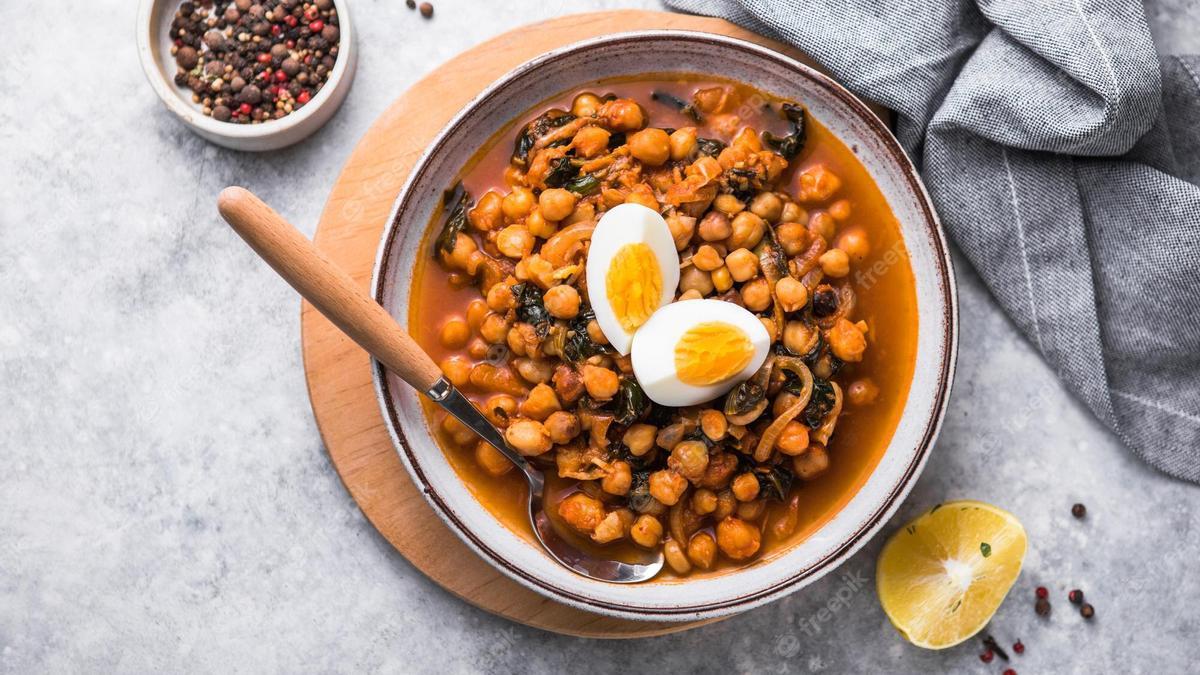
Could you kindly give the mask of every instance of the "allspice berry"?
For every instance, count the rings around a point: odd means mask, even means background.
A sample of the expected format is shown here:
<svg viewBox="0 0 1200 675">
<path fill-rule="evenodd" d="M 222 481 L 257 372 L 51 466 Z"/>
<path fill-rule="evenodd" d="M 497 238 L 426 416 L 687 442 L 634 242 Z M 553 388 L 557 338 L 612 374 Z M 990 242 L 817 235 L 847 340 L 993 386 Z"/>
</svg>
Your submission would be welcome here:
<svg viewBox="0 0 1200 675">
<path fill-rule="evenodd" d="M 428 2 L 422 2 L 419 6 L 419 10 L 422 16 L 426 18 L 431 18 L 434 12 L 434 9 L 432 4 Z"/>
<path fill-rule="evenodd" d="M 184 70 L 190 70 L 195 67 L 198 63 L 199 56 L 197 50 L 190 46 L 186 45 L 179 48 L 175 55 L 177 65 Z"/>
<path fill-rule="evenodd" d="M 1040 616 L 1048 616 L 1051 612 L 1051 605 L 1048 599 L 1044 598 L 1038 598 L 1035 604 L 1035 612 Z"/>
</svg>

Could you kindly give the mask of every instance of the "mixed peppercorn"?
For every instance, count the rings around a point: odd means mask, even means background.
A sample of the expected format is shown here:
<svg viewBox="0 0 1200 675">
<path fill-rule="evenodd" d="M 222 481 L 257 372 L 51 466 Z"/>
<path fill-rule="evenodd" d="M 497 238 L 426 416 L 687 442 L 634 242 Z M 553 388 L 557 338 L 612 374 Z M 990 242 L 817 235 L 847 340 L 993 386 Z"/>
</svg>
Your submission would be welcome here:
<svg viewBox="0 0 1200 675">
<path fill-rule="evenodd" d="M 174 82 L 191 90 L 193 102 L 200 105 L 203 113 L 219 121 L 246 124 L 279 119 L 306 105 L 328 81 L 338 56 L 340 35 L 337 10 L 332 0 L 202 0 L 181 2 L 171 24 L 172 54 L 178 67 Z"/>
</svg>

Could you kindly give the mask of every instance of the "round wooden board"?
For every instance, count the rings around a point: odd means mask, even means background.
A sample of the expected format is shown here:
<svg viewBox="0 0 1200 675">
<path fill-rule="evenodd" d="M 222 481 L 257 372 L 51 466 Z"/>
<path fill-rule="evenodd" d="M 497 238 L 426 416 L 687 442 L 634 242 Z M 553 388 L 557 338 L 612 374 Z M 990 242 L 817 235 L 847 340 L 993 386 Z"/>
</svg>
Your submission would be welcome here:
<svg viewBox="0 0 1200 675">
<path fill-rule="evenodd" d="M 344 484 L 370 522 L 410 562 L 446 590 L 480 608 L 524 624 L 564 634 L 604 638 L 646 637 L 680 631 L 709 622 L 671 623 L 620 620 L 577 610 L 544 598 L 509 579 L 472 552 L 439 519 L 410 480 L 391 442 L 374 395 L 369 357 L 306 302 L 301 313 L 303 358 L 312 406 L 323 441 Z M 522 27 L 479 45 L 437 68 L 396 100 L 365 134 L 343 168 L 323 211 L 315 237 L 316 245 L 365 289 L 369 287 L 382 230 L 410 169 L 437 132 L 477 93 L 511 68 L 551 49 L 594 36 L 638 29 L 683 29 L 730 35 L 763 44 L 811 64 L 810 60 L 793 49 L 718 19 L 669 13 L 630 10 L 572 15 Z"/>
</svg>

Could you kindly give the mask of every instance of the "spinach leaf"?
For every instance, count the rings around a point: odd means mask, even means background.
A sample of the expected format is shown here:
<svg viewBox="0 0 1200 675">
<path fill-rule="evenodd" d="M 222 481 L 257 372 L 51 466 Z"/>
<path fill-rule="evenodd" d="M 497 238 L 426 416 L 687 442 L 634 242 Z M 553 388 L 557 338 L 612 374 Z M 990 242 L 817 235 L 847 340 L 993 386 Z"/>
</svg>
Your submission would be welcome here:
<svg viewBox="0 0 1200 675">
<path fill-rule="evenodd" d="M 700 113 L 693 104 L 687 102 L 671 94 L 664 92 L 654 91 L 651 95 L 652 100 L 667 104 L 675 107 L 678 111 L 692 119 L 699 124 L 704 123 Z"/>
<path fill-rule="evenodd" d="M 600 187 L 600 179 L 593 175 L 589 174 L 585 174 L 577 177 L 566 183 L 565 188 L 570 191 L 580 196 L 589 196 L 599 191 Z"/>
<path fill-rule="evenodd" d="M 436 242 L 436 249 L 448 254 L 452 252 L 456 243 L 457 235 L 465 230 L 467 223 L 467 209 L 471 199 L 469 194 L 460 180 L 449 190 L 443 193 L 443 210 L 447 215 L 446 220 Z"/>
<path fill-rule="evenodd" d="M 814 377 L 813 390 L 809 403 L 801 414 L 805 425 L 812 429 L 818 428 L 835 403 L 835 394 L 832 386 L 828 381 Z"/>
<path fill-rule="evenodd" d="M 754 474 L 759 483 L 759 491 L 762 496 L 780 501 L 786 500 L 794 479 L 793 472 L 784 465 L 772 465 L 772 466 L 756 470 Z"/>
<path fill-rule="evenodd" d="M 523 282 L 510 287 L 516 304 L 516 316 L 518 320 L 533 325 L 539 338 L 544 338 L 548 334 L 552 319 L 544 305 L 542 293 L 538 287 L 533 282 Z"/>
<path fill-rule="evenodd" d="M 592 341 L 587 331 L 587 325 L 594 317 L 594 311 L 588 306 L 583 306 L 576 317 L 569 325 L 566 337 L 561 351 L 563 358 L 572 363 L 578 362 L 586 359 L 593 355 L 607 353 L 609 348 Z"/>
<path fill-rule="evenodd" d="M 653 507 L 656 501 L 650 493 L 649 488 L 650 469 L 633 470 L 630 490 L 627 496 L 627 503 L 630 509 L 638 513 L 643 513 Z"/>
<path fill-rule="evenodd" d="M 787 136 L 779 137 L 769 132 L 763 131 L 762 136 L 764 143 L 786 159 L 790 161 L 802 150 L 806 140 L 805 115 L 805 110 L 803 106 L 786 102 L 781 105 L 784 114 L 790 123 L 791 131 Z"/>
<path fill-rule="evenodd" d="M 619 386 L 618 391 L 614 399 L 615 407 L 615 414 L 614 421 L 620 424 L 628 426 L 638 420 L 648 411 L 649 401 L 644 391 L 633 377 L 622 377 Z"/>
<path fill-rule="evenodd" d="M 550 168 L 544 180 L 545 184 L 549 187 L 554 188 L 562 188 L 578 176 L 581 166 L 569 157 L 560 157 L 550 161 Z"/>
<path fill-rule="evenodd" d="M 767 393 L 764 387 L 752 378 L 741 383 L 731 391 L 726 400 L 724 410 L 725 415 L 742 415 L 751 411 L 763 400 Z"/>
<path fill-rule="evenodd" d="M 624 132 L 617 132 L 610 135 L 607 145 L 608 150 L 614 150 L 626 144 L 627 140 L 627 134 Z"/>
<path fill-rule="evenodd" d="M 512 163 L 522 167 L 527 165 L 529 153 L 534 146 L 537 140 L 552 130 L 562 126 L 576 119 L 574 115 L 558 109 L 553 109 L 544 113 L 528 124 L 518 135 L 514 143 L 514 149 L 511 159 Z"/>
<path fill-rule="evenodd" d="M 699 154 L 711 157 L 716 157 L 728 146 L 723 142 L 715 139 L 697 138 L 697 146 Z"/>
<path fill-rule="evenodd" d="M 633 454 L 631 450 L 625 445 L 619 442 L 615 442 L 610 445 L 610 449 L 615 459 L 628 462 L 635 473 L 644 470 L 648 470 L 654 462 L 657 456 L 657 448 L 652 448 L 640 457 Z"/>
</svg>

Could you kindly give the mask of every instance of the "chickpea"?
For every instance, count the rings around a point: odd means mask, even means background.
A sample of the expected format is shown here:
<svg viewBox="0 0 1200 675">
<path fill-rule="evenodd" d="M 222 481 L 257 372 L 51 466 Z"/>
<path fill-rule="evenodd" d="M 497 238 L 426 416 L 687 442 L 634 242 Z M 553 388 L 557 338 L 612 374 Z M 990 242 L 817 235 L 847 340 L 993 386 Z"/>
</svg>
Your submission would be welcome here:
<svg viewBox="0 0 1200 675">
<path fill-rule="evenodd" d="M 850 259 L 859 262 L 865 260 L 870 251 L 870 247 L 866 233 L 860 228 L 852 228 L 843 232 L 838 238 L 836 247 L 846 253 Z"/>
<path fill-rule="evenodd" d="M 729 217 L 719 211 L 709 211 L 701 220 L 699 224 L 699 235 L 704 241 L 711 242 L 720 241 L 728 238 L 732 233 L 732 229 Z"/>
<path fill-rule="evenodd" d="M 502 210 L 506 218 L 512 221 L 517 221 L 526 216 L 532 209 L 535 201 L 532 191 L 525 187 L 519 187 L 514 189 L 502 199 Z"/>
<path fill-rule="evenodd" d="M 731 217 L 739 213 L 744 210 L 745 204 L 732 194 L 725 193 L 717 195 L 712 204 L 714 209 L 724 215 Z"/>
<path fill-rule="evenodd" d="M 451 438 L 456 445 L 463 446 L 469 446 L 477 440 L 478 438 L 471 429 L 452 416 L 448 415 L 442 419 L 442 428 Z"/>
<path fill-rule="evenodd" d="M 828 208 L 828 214 L 838 221 L 845 221 L 851 216 L 851 209 L 850 202 L 846 199 L 840 199 L 831 204 Z"/>
<path fill-rule="evenodd" d="M 711 535 L 706 532 L 699 532 L 692 536 L 689 542 L 687 550 L 687 555 L 691 563 L 702 570 L 707 570 L 711 568 L 715 558 L 717 549 L 715 540 Z"/>
<path fill-rule="evenodd" d="M 857 325 L 843 318 L 839 318 L 832 328 L 830 328 L 826 335 L 831 350 L 836 357 L 847 362 L 860 362 L 867 347 L 863 330 Z"/>
<path fill-rule="evenodd" d="M 678 297 L 676 301 L 696 300 L 703 299 L 704 296 L 697 290 L 691 289 L 681 293 Z"/>
<path fill-rule="evenodd" d="M 599 107 L 596 113 L 610 130 L 627 132 L 638 130 L 644 125 L 645 117 L 640 105 L 635 101 L 628 99 L 616 99 L 604 103 Z"/>
<path fill-rule="evenodd" d="M 803 222 L 807 221 L 807 214 L 803 208 L 793 202 L 788 201 L 783 205 L 780 217 L 781 222 Z"/>
<path fill-rule="evenodd" d="M 587 327 L 588 336 L 594 343 L 601 345 L 608 345 L 609 341 L 600 328 L 598 323 L 593 319 L 588 322 Z"/>
<path fill-rule="evenodd" d="M 793 420 L 786 425 L 776 442 L 776 447 L 782 454 L 790 456 L 797 456 L 805 452 L 809 445 L 809 428 L 797 421 Z"/>
<path fill-rule="evenodd" d="M 507 426 L 509 420 L 515 416 L 518 409 L 518 405 L 516 401 L 512 396 L 505 394 L 496 394 L 485 400 L 483 413 L 494 425 L 501 428 Z"/>
<path fill-rule="evenodd" d="M 464 271 L 468 270 L 473 256 L 477 253 L 478 248 L 475 242 L 471 237 L 464 233 L 459 233 L 456 237 L 453 249 L 446 257 L 447 261 L 451 268 Z"/>
<path fill-rule="evenodd" d="M 644 184 L 635 185 L 626 197 L 625 203 L 639 204 L 648 208 L 656 212 L 660 210 L 660 205 L 650 187 Z"/>
<path fill-rule="evenodd" d="M 836 222 L 828 212 L 820 211 L 813 214 L 809 219 L 808 228 L 809 232 L 816 236 L 820 236 L 828 241 L 832 239 L 836 231 Z"/>
<path fill-rule="evenodd" d="M 718 500 L 717 494 L 711 490 L 706 488 L 700 488 L 695 491 L 692 496 L 692 510 L 700 515 L 706 515 L 714 512 L 717 506 Z"/>
<path fill-rule="evenodd" d="M 465 357 L 455 355 L 444 358 L 439 365 L 440 369 L 450 382 L 456 387 L 462 387 L 468 384 L 471 364 Z"/>
<path fill-rule="evenodd" d="M 631 528 L 630 535 L 635 544 L 644 548 L 652 549 L 658 546 L 663 533 L 663 527 L 660 521 L 652 515 L 644 514 L 638 517 L 634 522 Z"/>
<path fill-rule="evenodd" d="M 705 409 L 700 414 L 700 424 L 702 432 L 710 439 L 714 441 L 718 441 L 725 437 L 728 429 L 728 423 L 726 417 L 720 410 L 712 409 Z"/>
<path fill-rule="evenodd" d="M 541 214 L 546 220 L 559 221 L 570 215 L 575 206 L 577 199 L 576 195 L 565 189 L 559 188 L 550 188 L 543 191 L 538 199 Z"/>
<path fill-rule="evenodd" d="M 633 514 L 632 510 L 621 508 L 608 513 L 592 533 L 592 540 L 602 544 L 622 539 L 633 522 Z"/>
<path fill-rule="evenodd" d="M 541 421 L 546 420 L 553 412 L 561 410 L 561 405 L 552 387 L 544 383 L 535 385 L 518 409 L 522 416 Z"/>
<path fill-rule="evenodd" d="M 578 531 L 589 534 L 593 532 L 605 518 L 605 509 L 601 501 L 582 492 L 576 492 L 563 499 L 558 506 L 558 513 L 567 524 Z"/>
<path fill-rule="evenodd" d="M 663 546 L 664 557 L 666 562 L 677 575 L 685 575 L 691 572 L 691 564 L 685 553 L 683 548 L 679 543 L 669 539 Z"/>
<path fill-rule="evenodd" d="M 761 218 L 750 211 L 743 211 L 734 217 L 731 224 L 732 232 L 726 243 L 729 249 L 747 248 L 752 249 L 762 240 L 766 229 L 766 222 Z"/>
<path fill-rule="evenodd" d="M 475 207 L 468 212 L 468 221 L 475 230 L 485 232 L 493 230 L 500 226 L 503 220 L 502 198 L 496 191 L 488 191 L 479 200 Z"/>
<path fill-rule="evenodd" d="M 549 289 L 544 295 L 543 299 L 546 310 L 555 318 L 566 319 L 572 319 L 578 314 L 581 301 L 580 295 L 574 287 L 567 285 L 558 285 Z"/>
<path fill-rule="evenodd" d="M 783 200 L 777 195 L 770 192 L 761 192 L 752 199 L 750 206 L 750 211 L 767 221 L 772 223 L 779 222 L 783 209 Z"/>
<path fill-rule="evenodd" d="M 575 206 L 571 213 L 561 223 L 564 225 L 569 225 L 584 221 L 590 221 L 595 219 L 595 207 L 592 202 L 584 201 L 577 201 Z"/>
<path fill-rule="evenodd" d="M 758 521 L 766 510 L 766 502 L 763 498 L 751 501 L 739 503 L 735 512 L 737 517 L 748 522 Z"/>
<path fill-rule="evenodd" d="M 717 500 L 716 507 L 712 513 L 713 520 L 718 522 L 732 514 L 735 510 L 737 506 L 737 501 L 731 490 L 725 489 L 717 493 Z"/>
<path fill-rule="evenodd" d="M 575 134 L 572 144 L 579 156 L 585 158 L 592 158 L 600 156 L 606 151 L 611 135 L 608 131 L 596 126 L 585 126 Z"/>
<path fill-rule="evenodd" d="M 702 441 L 684 441 L 675 445 L 668 459 L 668 467 L 691 482 L 698 482 L 703 476 L 709 462 L 708 448 Z"/>
<path fill-rule="evenodd" d="M 679 285 L 681 291 L 695 290 L 701 294 L 701 296 L 706 296 L 712 292 L 714 288 L 711 276 L 708 272 L 703 271 L 693 266 L 691 266 L 681 271 Z"/>
<path fill-rule="evenodd" d="M 747 248 L 739 248 L 729 253 L 725 259 L 725 264 L 733 280 L 740 283 L 745 282 L 755 277 L 758 272 L 759 258 Z"/>
<path fill-rule="evenodd" d="M 677 161 L 687 160 L 695 150 L 697 145 L 697 131 L 695 127 L 686 127 L 678 129 L 670 135 L 669 141 L 670 147 L 670 159 Z"/>
<path fill-rule="evenodd" d="M 505 316 L 497 313 L 489 313 L 484 319 L 479 329 L 480 336 L 486 341 L 491 344 L 500 344 L 506 342 L 507 333 L 511 325 L 505 318 Z"/>
<path fill-rule="evenodd" d="M 732 483 L 731 488 L 735 497 L 738 501 L 747 502 L 756 499 L 760 490 L 760 485 L 756 476 L 751 473 L 745 473 L 736 477 Z"/>
<path fill-rule="evenodd" d="M 796 222 L 785 222 L 776 227 L 776 236 L 779 243 L 785 254 L 789 256 L 796 256 L 803 252 L 808 244 L 808 232 L 803 224 Z"/>
<path fill-rule="evenodd" d="M 628 136 L 628 143 L 631 155 L 636 159 L 649 166 L 659 166 L 665 163 L 670 157 L 671 152 L 669 135 L 662 129 L 656 128 L 647 128 Z"/>
<path fill-rule="evenodd" d="M 576 96 L 572 102 L 571 113 L 577 117 L 590 117 L 596 114 L 603 102 L 594 94 L 588 92 L 584 92 Z"/>
<path fill-rule="evenodd" d="M 490 348 L 487 342 L 480 338 L 474 338 L 468 343 L 467 350 L 468 355 L 473 359 L 479 360 L 483 359 L 488 355 Z"/>
<path fill-rule="evenodd" d="M 619 378 L 615 372 L 607 368 L 585 364 L 582 369 L 583 382 L 588 393 L 593 399 L 604 400 L 612 398 L 617 392 L 619 385 Z"/>
<path fill-rule="evenodd" d="M 621 496 L 625 495 L 629 492 L 632 480 L 632 473 L 630 463 L 618 460 L 612 463 L 610 473 L 603 478 L 601 482 L 601 486 L 604 492 L 614 495 Z"/>
<path fill-rule="evenodd" d="M 822 445 L 815 443 L 809 446 L 808 451 L 803 454 L 793 457 L 792 463 L 795 475 L 805 480 L 811 479 L 822 473 L 828 468 L 829 462 L 827 451 Z"/>
<path fill-rule="evenodd" d="M 523 225 L 511 225 L 504 228 L 497 234 L 495 242 L 498 250 L 505 256 L 516 259 L 520 259 L 529 256 L 532 252 L 535 241 L 532 233 Z"/>
<path fill-rule="evenodd" d="M 511 461 L 502 453 L 488 442 L 480 440 L 475 446 L 474 456 L 476 462 L 489 476 L 498 477 L 510 472 L 514 467 Z"/>
<path fill-rule="evenodd" d="M 543 423 L 552 442 L 559 445 L 566 445 L 581 433 L 581 425 L 578 416 L 572 413 L 559 410 L 551 413 Z"/>
<path fill-rule="evenodd" d="M 841 182 L 839 178 L 822 165 L 818 164 L 805 169 L 798 175 L 798 202 L 821 202 L 826 200 L 840 188 Z"/>
<path fill-rule="evenodd" d="M 753 312 L 763 311 L 770 307 L 772 300 L 770 292 L 769 284 L 766 279 L 760 277 L 746 283 L 741 287 L 740 291 L 743 303 L 745 307 Z"/>
<path fill-rule="evenodd" d="M 794 312 L 804 307 L 808 301 L 808 289 L 803 283 L 791 276 L 787 276 L 780 279 L 776 284 L 776 296 L 785 312 Z"/>
<path fill-rule="evenodd" d="M 629 427 L 622 436 L 622 443 L 629 448 L 631 453 L 635 456 L 641 456 L 646 454 L 650 449 L 654 447 L 657 430 L 654 426 L 642 423 L 637 423 Z"/>
<path fill-rule="evenodd" d="M 706 244 L 699 247 L 692 258 L 692 262 L 697 268 L 706 272 L 710 272 L 722 266 L 723 262 L 722 258 L 715 248 Z"/>
<path fill-rule="evenodd" d="M 666 218 L 667 225 L 677 249 L 681 250 L 687 247 L 696 229 L 696 220 L 695 218 L 673 213 Z"/>
<path fill-rule="evenodd" d="M 553 377 L 553 366 L 547 361 L 541 359 L 527 358 L 513 359 L 513 364 L 521 377 L 532 384 L 540 384 L 548 382 Z M 509 331 L 510 336 L 514 332 L 520 333 L 519 328 L 515 327 Z M 524 350 L 524 339 L 520 337 L 520 345 Z"/>
<path fill-rule="evenodd" d="M 799 401 L 798 397 L 786 391 L 781 391 L 776 396 L 771 406 L 772 415 L 777 417 L 781 415 Z"/>
<path fill-rule="evenodd" d="M 536 237 L 540 237 L 546 239 L 550 238 L 558 229 L 554 222 L 546 219 L 543 215 L 539 207 L 535 207 L 532 211 L 525 219 L 524 223 L 526 228 Z"/>
<path fill-rule="evenodd" d="M 676 504 L 681 496 L 687 488 L 688 482 L 684 477 L 672 470 L 659 470 L 650 474 L 648 482 L 650 495 L 668 507 Z"/>
<path fill-rule="evenodd" d="M 546 428 L 541 422 L 531 419 L 518 418 L 510 422 L 504 433 L 506 440 L 511 447 L 524 456 L 535 456 L 543 454 L 551 449 L 552 443 Z"/>
<path fill-rule="evenodd" d="M 454 317 L 447 320 L 443 325 L 440 332 L 440 341 L 443 346 L 449 349 L 459 349 L 466 345 L 470 337 L 470 329 L 465 320 L 459 317 Z"/>
<path fill-rule="evenodd" d="M 834 248 L 827 251 L 819 257 L 819 263 L 824 274 L 830 277 L 837 278 L 845 277 L 849 272 L 849 257 L 843 250 Z"/>
<path fill-rule="evenodd" d="M 812 328 L 800 321 L 790 321 L 785 324 L 783 338 L 784 346 L 790 351 L 795 354 L 803 355 L 808 353 L 811 349 L 814 342 L 814 333 Z"/>
<path fill-rule="evenodd" d="M 777 328 L 773 318 L 765 316 L 757 317 L 769 336 L 769 341 L 774 342 L 778 339 Z"/>
<path fill-rule="evenodd" d="M 747 559 L 757 552 L 761 543 L 761 535 L 756 526 L 743 520 L 733 517 L 726 517 L 717 524 L 717 544 L 723 554 L 732 560 L 738 561 Z"/>
<path fill-rule="evenodd" d="M 862 378 L 851 383 L 847 389 L 847 397 L 849 402 L 853 405 L 860 406 L 869 405 L 875 402 L 880 392 L 879 387 L 875 384 L 871 378 Z"/>
<path fill-rule="evenodd" d="M 488 291 L 486 297 L 486 307 L 496 312 L 500 313 L 505 312 L 515 304 L 515 300 L 512 293 L 510 285 L 502 282 L 493 285 Z"/>
</svg>

